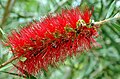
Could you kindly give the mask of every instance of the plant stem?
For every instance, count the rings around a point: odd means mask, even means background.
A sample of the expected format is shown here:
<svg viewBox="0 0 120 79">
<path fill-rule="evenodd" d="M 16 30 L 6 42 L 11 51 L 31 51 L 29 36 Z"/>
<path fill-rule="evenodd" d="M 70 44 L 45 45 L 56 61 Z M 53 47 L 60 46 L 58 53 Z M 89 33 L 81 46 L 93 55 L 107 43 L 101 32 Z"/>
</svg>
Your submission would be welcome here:
<svg viewBox="0 0 120 79">
<path fill-rule="evenodd" d="M 97 22 L 93 23 L 96 25 L 104 24 L 105 23 L 116 19 L 120 19 L 120 16 L 115 16 L 117 17 L 110 18 Z"/>
<path fill-rule="evenodd" d="M 0 28 L 4 28 L 3 27 L 9 16 L 10 12 L 12 9 L 16 1 L 17 0 L 8 0 L 6 6 L 3 8 L 5 9 L 3 15 L 3 17 L 1 21 Z M 2 37 L 2 35 L 0 31 L 0 40 Z"/>
<path fill-rule="evenodd" d="M 0 69 L 1 68 L 5 66 L 18 58 L 19 57 L 12 57 L 12 58 L 0 65 Z"/>
<path fill-rule="evenodd" d="M 5 23 L 9 16 L 10 12 L 12 9 L 14 5 L 16 0 L 8 0 L 6 5 L 5 10 L 3 15 L 2 22 L 0 26 L 2 29 L 4 24 Z"/>
</svg>

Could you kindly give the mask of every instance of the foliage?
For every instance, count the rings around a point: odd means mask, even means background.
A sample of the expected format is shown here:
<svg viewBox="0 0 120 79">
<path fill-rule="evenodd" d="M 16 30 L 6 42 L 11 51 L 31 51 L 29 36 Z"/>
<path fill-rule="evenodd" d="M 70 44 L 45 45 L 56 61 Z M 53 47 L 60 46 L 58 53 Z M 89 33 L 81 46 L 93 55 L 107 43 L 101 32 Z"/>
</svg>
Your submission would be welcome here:
<svg viewBox="0 0 120 79">
<path fill-rule="evenodd" d="M 36 76 L 37 79 L 120 79 L 120 31 L 120 20 L 113 20 L 109 22 L 100 26 L 102 27 L 99 30 L 100 37 L 96 40 L 101 44 L 102 48 L 94 48 L 90 51 L 89 52 L 85 52 L 78 56 L 70 58 L 68 57 L 64 63 L 60 62 L 56 64 L 59 64 L 55 67 L 49 66 L 47 72 L 43 70 L 37 75 Z M 14 29 L 18 30 L 26 24 L 35 20 L 39 20 L 42 17 L 44 17 L 50 13 L 60 12 L 62 8 L 68 8 L 79 6 L 81 10 L 82 9 L 87 5 L 90 7 L 94 6 L 94 10 L 92 18 L 96 21 L 99 21 L 108 18 L 116 16 L 120 14 L 120 1 L 118 0 L 16 0 L 15 3 L 7 16 L 7 18 L 4 23 L 2 23 L 3 15 L 6 9 L 5 7 L 7 3 L 8 0 L 0 0 L 0 22 L 3 30 L 2 34 L 3 39 L 0 40 L 4 41 L 5 36 Z M 12 64 L 8 64 L 8 65 L 0 69 L 0 75 L 1 73 L 0 79 L 24 79 L 18 75 L 17 76 L 13 74 L 9 73 L 7 73 L 8 71 L 16 73 L 16 71 L 11 70 L 13 66 Z M 1 64 L 9 59 L 12 55 L 13 54 L 9 51 L 9 47 L 6 47 L 2 46 L 2 42 L 0 42 L 0 64 Z"/>
</svg>

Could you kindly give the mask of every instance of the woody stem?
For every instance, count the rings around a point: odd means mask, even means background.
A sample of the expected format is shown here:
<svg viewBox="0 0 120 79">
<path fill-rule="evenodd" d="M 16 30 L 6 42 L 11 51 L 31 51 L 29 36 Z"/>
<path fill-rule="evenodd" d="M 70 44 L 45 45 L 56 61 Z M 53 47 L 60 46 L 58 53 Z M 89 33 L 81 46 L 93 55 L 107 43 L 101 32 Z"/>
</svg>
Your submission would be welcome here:
<svg viewBox="0 0 120 79">
<path fill-rule="evenodd" d="M 115 16 L 117 17 L 110 18 L 97 22 L 93 23 L 96 25 L 104 24 L 105 23 L 116 19 L 120 19 L 120 16 Z"/>
<path fill-rule="evenodd" d="M 19 57 L 12 57 L 12 58 L 0 65 L 0 69 L 1 68 L 5 66 L 18 58 Z"/>
</svg>

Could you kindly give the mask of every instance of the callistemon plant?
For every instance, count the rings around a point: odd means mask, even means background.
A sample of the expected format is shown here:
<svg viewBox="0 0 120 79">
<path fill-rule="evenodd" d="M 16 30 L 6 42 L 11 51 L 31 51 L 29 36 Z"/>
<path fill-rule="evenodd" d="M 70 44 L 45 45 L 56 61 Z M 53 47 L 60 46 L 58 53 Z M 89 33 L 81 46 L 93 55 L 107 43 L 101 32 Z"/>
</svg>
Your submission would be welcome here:
<svg viewBox="0 0 120 79">
<path fill-rule="evenodd" d="M 95 39 L 98 36 L 97 27 L 94 23 L 93 24 L 90 18 L 91 18 L 93 10 L 89 10 L 87 7 L 86 9 L 82 11 L 77 7 L 70 10 L 61 10 L 63 11 L 59 14 L 53 15 L 55 16 L 50 15 L 45 18 L 41 19 L 39 22 L 35 22 L 31 23 L 25 27 L 20 30 L 19 32 L 14 31 L 13 30 L 11 35 L 8 35 L 8 39 L 7 42 L 11 47 L 11 49 L 15 57 L 17 57 L 19 60 L 16 65 L 18 67 L 23 70 L 24 70 L 30 74 L 34 74 L 38 73 L 41 69 L 43 69 L 47 70 L 47 67 L 50 65 L 54 65 L 56 62 L 63 61 L 65 60 L 67 56 L 72 56 L 81 53 L 81 52 L 90 50 L 92 47 L 96 47 L 99 46 Z"/>
</svg>

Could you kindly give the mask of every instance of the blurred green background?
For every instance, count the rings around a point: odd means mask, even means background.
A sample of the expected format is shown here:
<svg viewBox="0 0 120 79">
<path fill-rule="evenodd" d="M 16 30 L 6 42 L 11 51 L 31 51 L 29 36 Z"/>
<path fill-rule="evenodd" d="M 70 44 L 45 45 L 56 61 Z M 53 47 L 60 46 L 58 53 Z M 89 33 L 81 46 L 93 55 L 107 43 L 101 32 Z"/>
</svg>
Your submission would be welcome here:
<svg viewBox="0 0 120 79">
<path fill-rule="evenodd" d="M 100 35 L 97 39 L 97 41 L 101 44 L 102 48 L 93 48 L 91 51 L 82 53 L 78 56 L 74 56 L 71 58 L 68 57 L 64 63 L 63 62 L 59 62 L 57 67 L 51 67 L 50 65 L 47 72 L 43 71 L 42 71 L 36 75 L 37 79 L 120 79 L 120 20 L 114 20 L 103 25 L 99 30 Z M 0 0 L 0 28 L 4 29 L 0 32 L 0 40 L 3 41 L 5 40 L 7 34 L 9 34 L 12 30 L 16 29 L 16 30 L 26 25 L 30 22 L 37 20 L 37 21 L 42 17 L 51 13 L 53 13 L 60 12 L 62 8 L 66 8 L 69 9 L 73 7 L 79 6 L 82 10 L 86 5 L 90 7 L 94 6 L 94 10 L 92 18 L 96 21 L 99 21 L 108 18 L 120 15 L 120 0 Z M 8 65 L 0 69 L 0 79 L 23 79 L 22 77 L 16 76 L 13 74 L 7 72 L 12 72 L 16 73 L 10 69 L 13 67 L 12 64 L 8 64 Z M 0 64 L 1 64 L 9 59 L 12 55 L 12 54 L 8 47 L 4 47 L 0 41 Z"/>
</svg>

